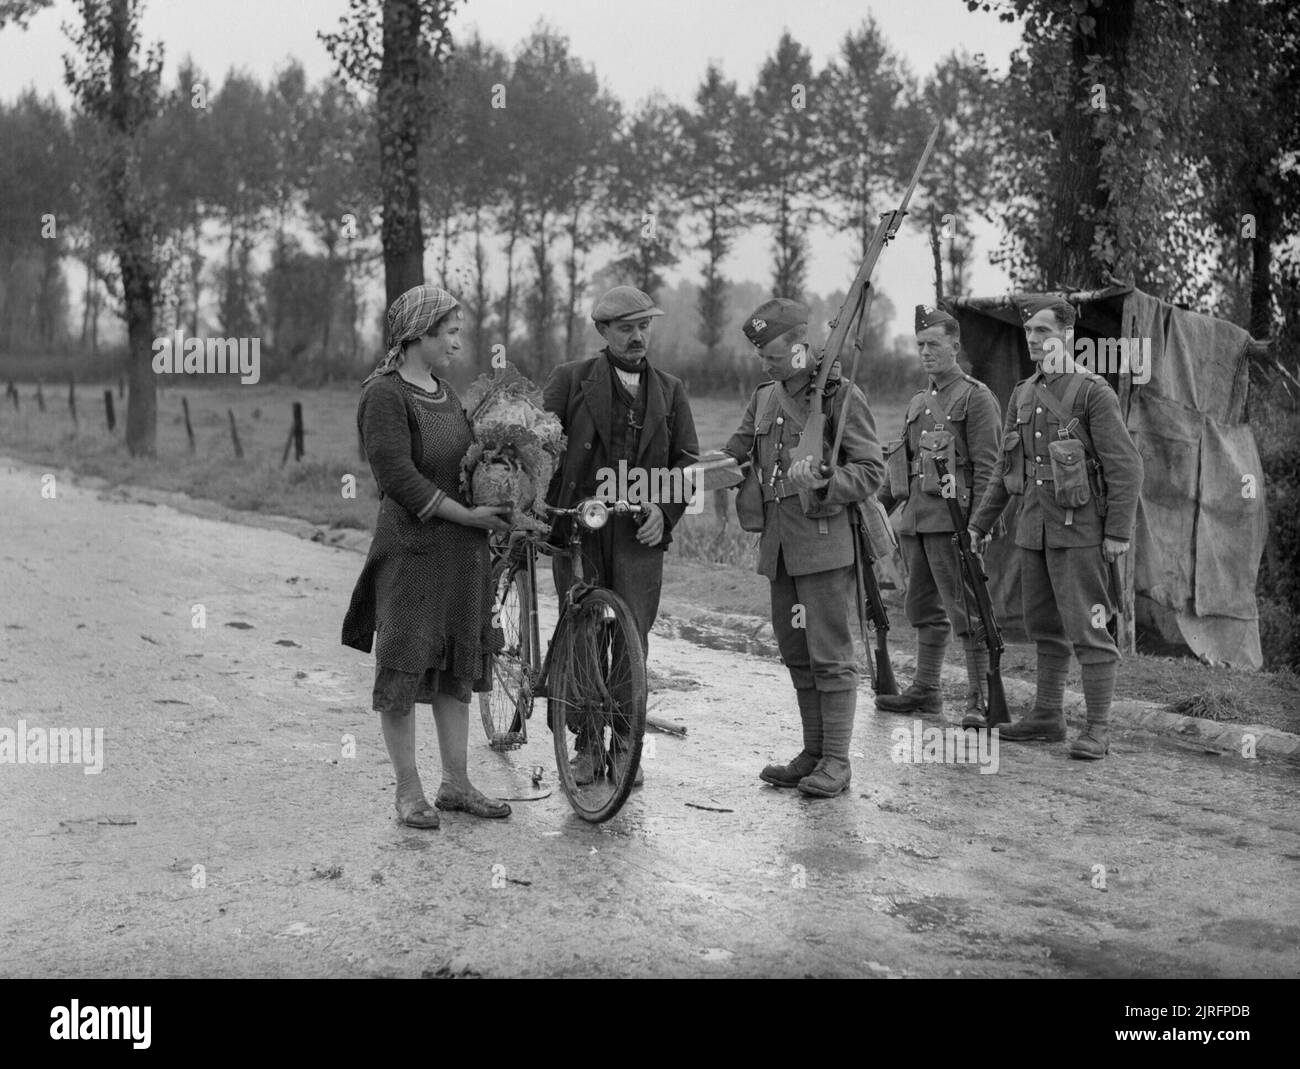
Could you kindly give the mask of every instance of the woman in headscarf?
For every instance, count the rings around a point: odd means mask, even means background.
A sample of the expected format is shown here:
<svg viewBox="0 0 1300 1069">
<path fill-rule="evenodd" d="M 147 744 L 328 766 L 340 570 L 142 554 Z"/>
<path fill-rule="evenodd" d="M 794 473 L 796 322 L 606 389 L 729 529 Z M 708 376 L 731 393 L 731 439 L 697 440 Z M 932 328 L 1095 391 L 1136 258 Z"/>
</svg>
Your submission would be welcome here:
<svg viewBox="0 0 1300 1069">
<path fill-rule="evenodd" d="M 490 687 L 489 658 L 492 646 L 488 532 L 508 529 L 509 506 L 471 506 L 460 488 L 460 466 L 473 434 L 457 394 L 438 375 L 445 372 L 460 349 L 460 310 L 455 299 L 442 289 L 421 285 L 402 294 L 387 311 L 386 356 L 364 382 L 357 417 L 363 445 L 382 495 L 376 532 L 344 622 L 343 643 L 368 653 L 377 632 L 374 701 L 397 780 L 395 803 L 399 819 L 409 827 L 438 828 L 438 810 L 462 810 L 481 817 L 508 817 L 510 806 L 489 800 L 471 785 L 466 772 L 470 695 Z M 414 703 L 432 704 L 442 762 L 442 782 L 433 807 L 426 799 L 416 765 Z"/>
</svg>

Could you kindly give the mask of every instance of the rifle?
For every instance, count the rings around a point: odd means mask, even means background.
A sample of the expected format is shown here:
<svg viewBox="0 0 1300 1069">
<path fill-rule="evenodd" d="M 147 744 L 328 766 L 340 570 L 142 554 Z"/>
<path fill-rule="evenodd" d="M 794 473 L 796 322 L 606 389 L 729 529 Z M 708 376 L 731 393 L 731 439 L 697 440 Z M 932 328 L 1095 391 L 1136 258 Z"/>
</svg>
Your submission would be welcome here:
<svg viewBox="0 0 1300 1069">
<path fill-rule="evenodd" d="M 876 577 L 865 530 L 860 524 L 853 524 L 858 607 L 864 642 L 868 644 L 866 620 L 869 615 L 876 632 L 876 644 L 872 682 L 876 694 L 897 695 L 899 691 L 893 672 L 887 645 L 889 620 Z"/>
<path fill-rule="evenodd" d="M 847 405 L 868 326 L 868 311 L 872 290 L 870 279 L 884 246 L 893 239 L 907 212 L 907 207 L 937 140 L 942 124 L 936 124 L 898 208 L 882 214 L 862 264 L 835 319 L 831 323 L 831 333 L 823 350 L 818 372 L 813 382 L 809 416 L 798 444 L 791 451 L 791 466 L 804 458 L 813 461 L 812 470 L 824 477 L 830 473 L 830 464 L 823 457 L 826 423 L 824 400 L 831 369 L 838 362 L 854 326 L 854 360 L 849 379 L 850 391 L 845 401 Z M 831 464 L 837 458 L 846 421 L 843 409 L 830 459 Z M 810 500 L 801 491 L 801 500 L 805 513 L 809 512 Z"/>
<path fill-rule="evenodd" d="M 989 689 L 987 722 L 989 728 L 1010 722 L 1003 683 L 1000 671 L 1000 660 L 1005 647 L 1000 629 L 995 619 L 987 586 L 988 579 L 980 559 L 972 550 L 966 521 L 963 517 L 955 492 L 955 479 L 950 485 L 946 457 L 937 454 L 934 461 L 954 528 L 953 541 L 957 548 L 963 571 L 974 591 L 984 640 L 989 652 L 989 667 L 987 679 Z M 954 493 L 946 492 L 951 487 Z"/>
</svg>

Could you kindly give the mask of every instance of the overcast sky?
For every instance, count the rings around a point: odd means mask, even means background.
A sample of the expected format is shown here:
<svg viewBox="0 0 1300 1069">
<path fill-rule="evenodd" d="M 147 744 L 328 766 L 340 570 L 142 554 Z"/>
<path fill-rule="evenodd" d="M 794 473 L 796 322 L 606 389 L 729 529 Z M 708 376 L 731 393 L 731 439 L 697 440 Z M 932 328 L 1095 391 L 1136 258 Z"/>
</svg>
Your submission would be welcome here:
<svg viewBox="0 0 1300 1069">
<path fill-rule="evenodd" d="M 1005 71 L 1008 56 L 1018 42 L 1018 26 L 999 22 L 995 15 L 967 12 L 964 0 L 650 0 L 638 4 L 617 0 L 466 0 L 453 18 L 454 35 L 476 26 L 485 39 L 510 53 L 541 18 L 570 38 L 573 53 L 592 65 L 609 89 L 631 107 L 657 89 L 681 104 L 689 101 L 710 59 L 745 90 L 752 86 L 760 66 L 786 28 L 812 52 L 816 70 L 834 56 L 842 37 L 872 13 L 889 42 L 921 76 L 953 49 L 984 53 L 992 71 Z M 141 26 L 146 40 L 165 43 L 165 82 L 172 82 L 177 64 L 187 54 L 219 81 L 230 67 L 239 67 L 265 81 L 289 56 L 299 59 L 313 81 L 330 75 L 331 65 L 315 33 L 335 29 L 348 0 L 152 0 L 145 8 Z M 67 106 L 60 58 L 70 45 L 60 26 L 76 19 L 73 0 L 60 0 L 32 20 L 26 33 L 11 26 L 0 32 L 0 100 L 10 102 L 27 86 L 54 95 Z M 877 280 L 897 307 L 896 330 L 910 330 L 912 304 L 932 299 L 932 266 L 925 238 L 905 228 L 885 255 Z M 813 244 L 808 281 L 811 290 L 825 293 L 846 287 L 854 271 L 851 239 L 819 234 Z M 770 278 L 769 238 L 760 229 L 740 241 L 726 267 L 729 276 L 767 283 Z M 992 295 L 1006 289 L 1006 277 L 986 264 L 996 233 L 980 229 L 971 283 L 973 292 Z"/>
</svg>

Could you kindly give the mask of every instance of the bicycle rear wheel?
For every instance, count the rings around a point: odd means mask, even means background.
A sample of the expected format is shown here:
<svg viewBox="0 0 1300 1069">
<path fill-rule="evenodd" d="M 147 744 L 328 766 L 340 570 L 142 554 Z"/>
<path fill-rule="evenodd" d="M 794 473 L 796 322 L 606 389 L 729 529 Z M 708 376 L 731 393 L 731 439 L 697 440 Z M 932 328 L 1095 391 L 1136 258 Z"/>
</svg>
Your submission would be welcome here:
<svg viewBox="0 0 1300 1069">
<path fill-rule="evenodd" d="M 491 690 L 479 694 L 480 714 L 489 743 L 494 750 L 504 751 L 521 747 L 527 740 L 527 720 L 531 713 L 534 685 L 538 672 L 536 644 L 533 635 L 534 592 L 531 548 L 525 544 L 500 557 L 494 565 L 492 575 L 493 653 L 491 659 Z"/>
<path fill-rule="evenodd" d="M 646 680 L 644 651 L 634 619 L 625 602 L 612 591 L 599 588 L 589 590 L 568 612 L 555 636 L 548 676 L 552 732 L 561 786 L 578 816 L 592 823 L 605 822 L 619 811 L 630 793 L 640 761 L 646 714 Z"/>
</svg>

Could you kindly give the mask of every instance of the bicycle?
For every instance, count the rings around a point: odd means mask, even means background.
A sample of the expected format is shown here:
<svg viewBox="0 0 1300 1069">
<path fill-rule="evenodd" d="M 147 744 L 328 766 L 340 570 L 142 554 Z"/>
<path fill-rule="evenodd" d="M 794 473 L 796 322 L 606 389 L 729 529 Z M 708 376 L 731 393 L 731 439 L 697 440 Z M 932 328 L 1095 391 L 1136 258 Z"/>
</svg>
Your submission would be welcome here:
<svg viewBox="0 0 1300 1069">
<path fill-rule="evenodd" d="M 626 801 L 639 767 L 646 716 L 645 653 L 634 618 L 625 601 L 611 590 L 592 585 L 583 578 L 582 532 L 600 530 L 614 514 L 643 515 L 645 506 L 589 499 L 570 509 L 546 506 L 550 516 L 572 518 L 569 536 L 562 550 L 547 545 L 543 533 L 518 529 L 492 541 L 493 627 L 501 647 L 492 653 L 492 690 L 480 693 L 480 713 L 491 748 L 504 752 L 524 745 L 535 699 L 545 697 L 561 786 L 577 816 L 591 823 L 603 822 L 615 815 Z M 561 597 L 560 614 L 543 659 L 540 655 L 536 569 L 538 555 L 567 554 L 572 566 L 572 581 Z M 579 783 L 572 762 L 590 762 L 591 781 Z"/>
</svg>

